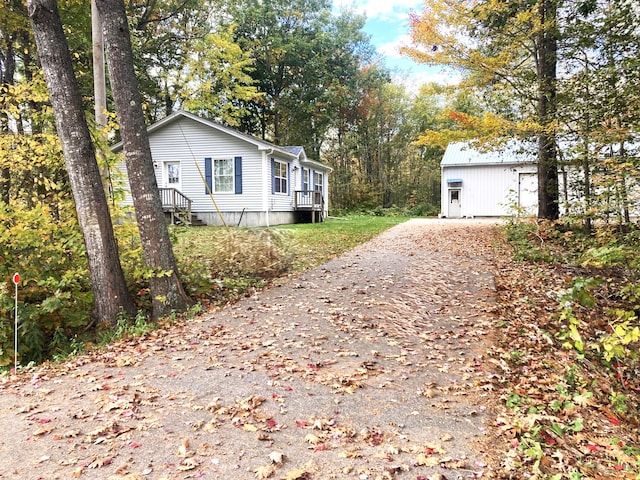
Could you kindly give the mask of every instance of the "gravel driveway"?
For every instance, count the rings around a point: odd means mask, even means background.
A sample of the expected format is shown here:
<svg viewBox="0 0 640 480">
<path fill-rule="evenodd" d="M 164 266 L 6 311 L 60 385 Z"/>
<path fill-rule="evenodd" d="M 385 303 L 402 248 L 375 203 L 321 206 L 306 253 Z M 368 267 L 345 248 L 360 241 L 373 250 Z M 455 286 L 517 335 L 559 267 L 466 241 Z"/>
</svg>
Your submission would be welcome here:
<svg viewBox="0 0 640 480">
<path fill-rule="evenodd" d="M 492 220 L 437 220 L 413 220 L 390 229 L 373 240 L 320 267 L 222 309 L 114 347 L 74 359 L 63 365 L 42 368 L 23 380 L 4 381 L 0 388 L 0 479 L 181 479 L 186 478 L 225 479 L 463 479 L 491 477 L 489 428 L 492 423 L 491 406 L 496 404 L 482 355 L 491 339 L 494 286 L 491 271 Z"/>
</svg>

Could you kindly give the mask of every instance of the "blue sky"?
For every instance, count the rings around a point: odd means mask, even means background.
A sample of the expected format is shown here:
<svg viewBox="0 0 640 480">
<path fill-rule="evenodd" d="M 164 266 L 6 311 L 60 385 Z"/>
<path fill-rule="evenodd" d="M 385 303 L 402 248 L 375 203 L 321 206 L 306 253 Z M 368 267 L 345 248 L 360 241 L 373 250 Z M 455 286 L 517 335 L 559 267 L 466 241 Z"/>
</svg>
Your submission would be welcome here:
<svg viewBox="0 0 640 480">
<path fill-rule="evenodd" d="M 409 58 L 400 55 L 399 48 L 403 45 L 410 45 L 410 40 L 408 35 L 409 13 L 414 12 L 419 13 L 423 5 L 423 0 L 334 0 L 334 8 L 338 9 L 351 7 L 358 13 L 366 15 L 367 21 L 363 30 L 371 36 L 371 42 L 385 59 L 385 63 L 395 74 L 397 79 L 408 86 L 411 90 L 416 90 L 421 84 L 431 81 L 443 83 L 449 83 L 453 80 L 451 74 L 442 73 L 440 68 L 430 67 L 418 64 Z"/>
</svg>

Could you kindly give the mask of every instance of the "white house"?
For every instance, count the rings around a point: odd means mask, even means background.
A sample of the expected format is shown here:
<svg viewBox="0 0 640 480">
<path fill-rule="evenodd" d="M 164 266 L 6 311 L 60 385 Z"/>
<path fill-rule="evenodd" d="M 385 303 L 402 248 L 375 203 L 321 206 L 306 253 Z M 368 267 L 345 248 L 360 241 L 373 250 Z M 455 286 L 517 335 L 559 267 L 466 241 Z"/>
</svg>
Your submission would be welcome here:
<svg viewBox="0 0 640 480">
<path fill-rule="evenodd" d="M 483 152 L 477 150 L 464 142 L 449 144 L 441 162 L 441 216 L 450 218 L 512 215 L 516 206 L 518 211 L 533 215 L 537 213 L 537 170 L 535 153 L 524 151 L 521 144 L 511 143 L 500 150 Z"/>
<path fill-rule="evenodd" d="M 199 117 L 184 111 L 178 111 L 147 128 L 156 177 L 165 211 L 172 221 L 210 225 L 265 226 L 306 221 L 320 221 L 328 215 L 328 176 L 331 168 L 307 157 L 303 147 L 281 147 L 214 122 Z M 127 180 L 125 205 L 131 205 L 132 201 Z M 123 160 L 118 166 L 126 178 L 126 167 Z M 122 142 L 112 147 L 115 152 L 122 151 Z"/>
</svg>

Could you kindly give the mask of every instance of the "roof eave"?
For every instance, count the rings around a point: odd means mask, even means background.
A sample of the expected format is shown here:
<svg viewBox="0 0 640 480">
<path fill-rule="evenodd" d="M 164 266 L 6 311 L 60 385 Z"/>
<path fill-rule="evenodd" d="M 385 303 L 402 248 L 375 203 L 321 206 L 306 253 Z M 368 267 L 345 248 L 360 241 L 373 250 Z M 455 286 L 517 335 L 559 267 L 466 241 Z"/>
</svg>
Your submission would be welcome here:
<svg viewBox="0 0 640 480">
<path fill-rule="evenodd" d="M 457 167 L 470 166 L 474 167 L 489 166 L 511 166 L 532 165 L 536 165 L 538 162 L 531 160 L 533 161 L 525 161 L 503 162 L 482 162 L 476 163 L 472 162 L 456 163 L 451 163 L 441 164 L 441 168 L 450 167 Z"/>
</svg>

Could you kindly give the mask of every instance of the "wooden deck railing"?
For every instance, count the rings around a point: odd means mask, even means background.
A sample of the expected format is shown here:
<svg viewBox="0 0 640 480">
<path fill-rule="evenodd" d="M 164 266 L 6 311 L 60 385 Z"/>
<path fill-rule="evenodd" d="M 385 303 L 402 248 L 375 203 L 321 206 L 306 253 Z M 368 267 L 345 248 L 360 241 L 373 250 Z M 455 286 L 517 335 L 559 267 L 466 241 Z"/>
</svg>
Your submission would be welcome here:
<svg viewBox="0 0 640 480">
<path fill-rule="evenodd" d="M 324 210 L 324 199 L 321 191 L 311 190 L 299 190 L 295 192 L 295 204 L 294 206 L 295 210 L 312 211 L 312 220 L 315 224 L 316 218 L 316 212 L 318 212 L 318 220 L 322 221 Z"/>
<path fill-rule="evenodd" d="M 191 211 L 192 201 L 175 188 L 159 188 L 163 209 L 163 211 L 170 214 L 172 225 L 177 220 L 187 223 L 190 223 L 191 219 Z"/>
</svg>

